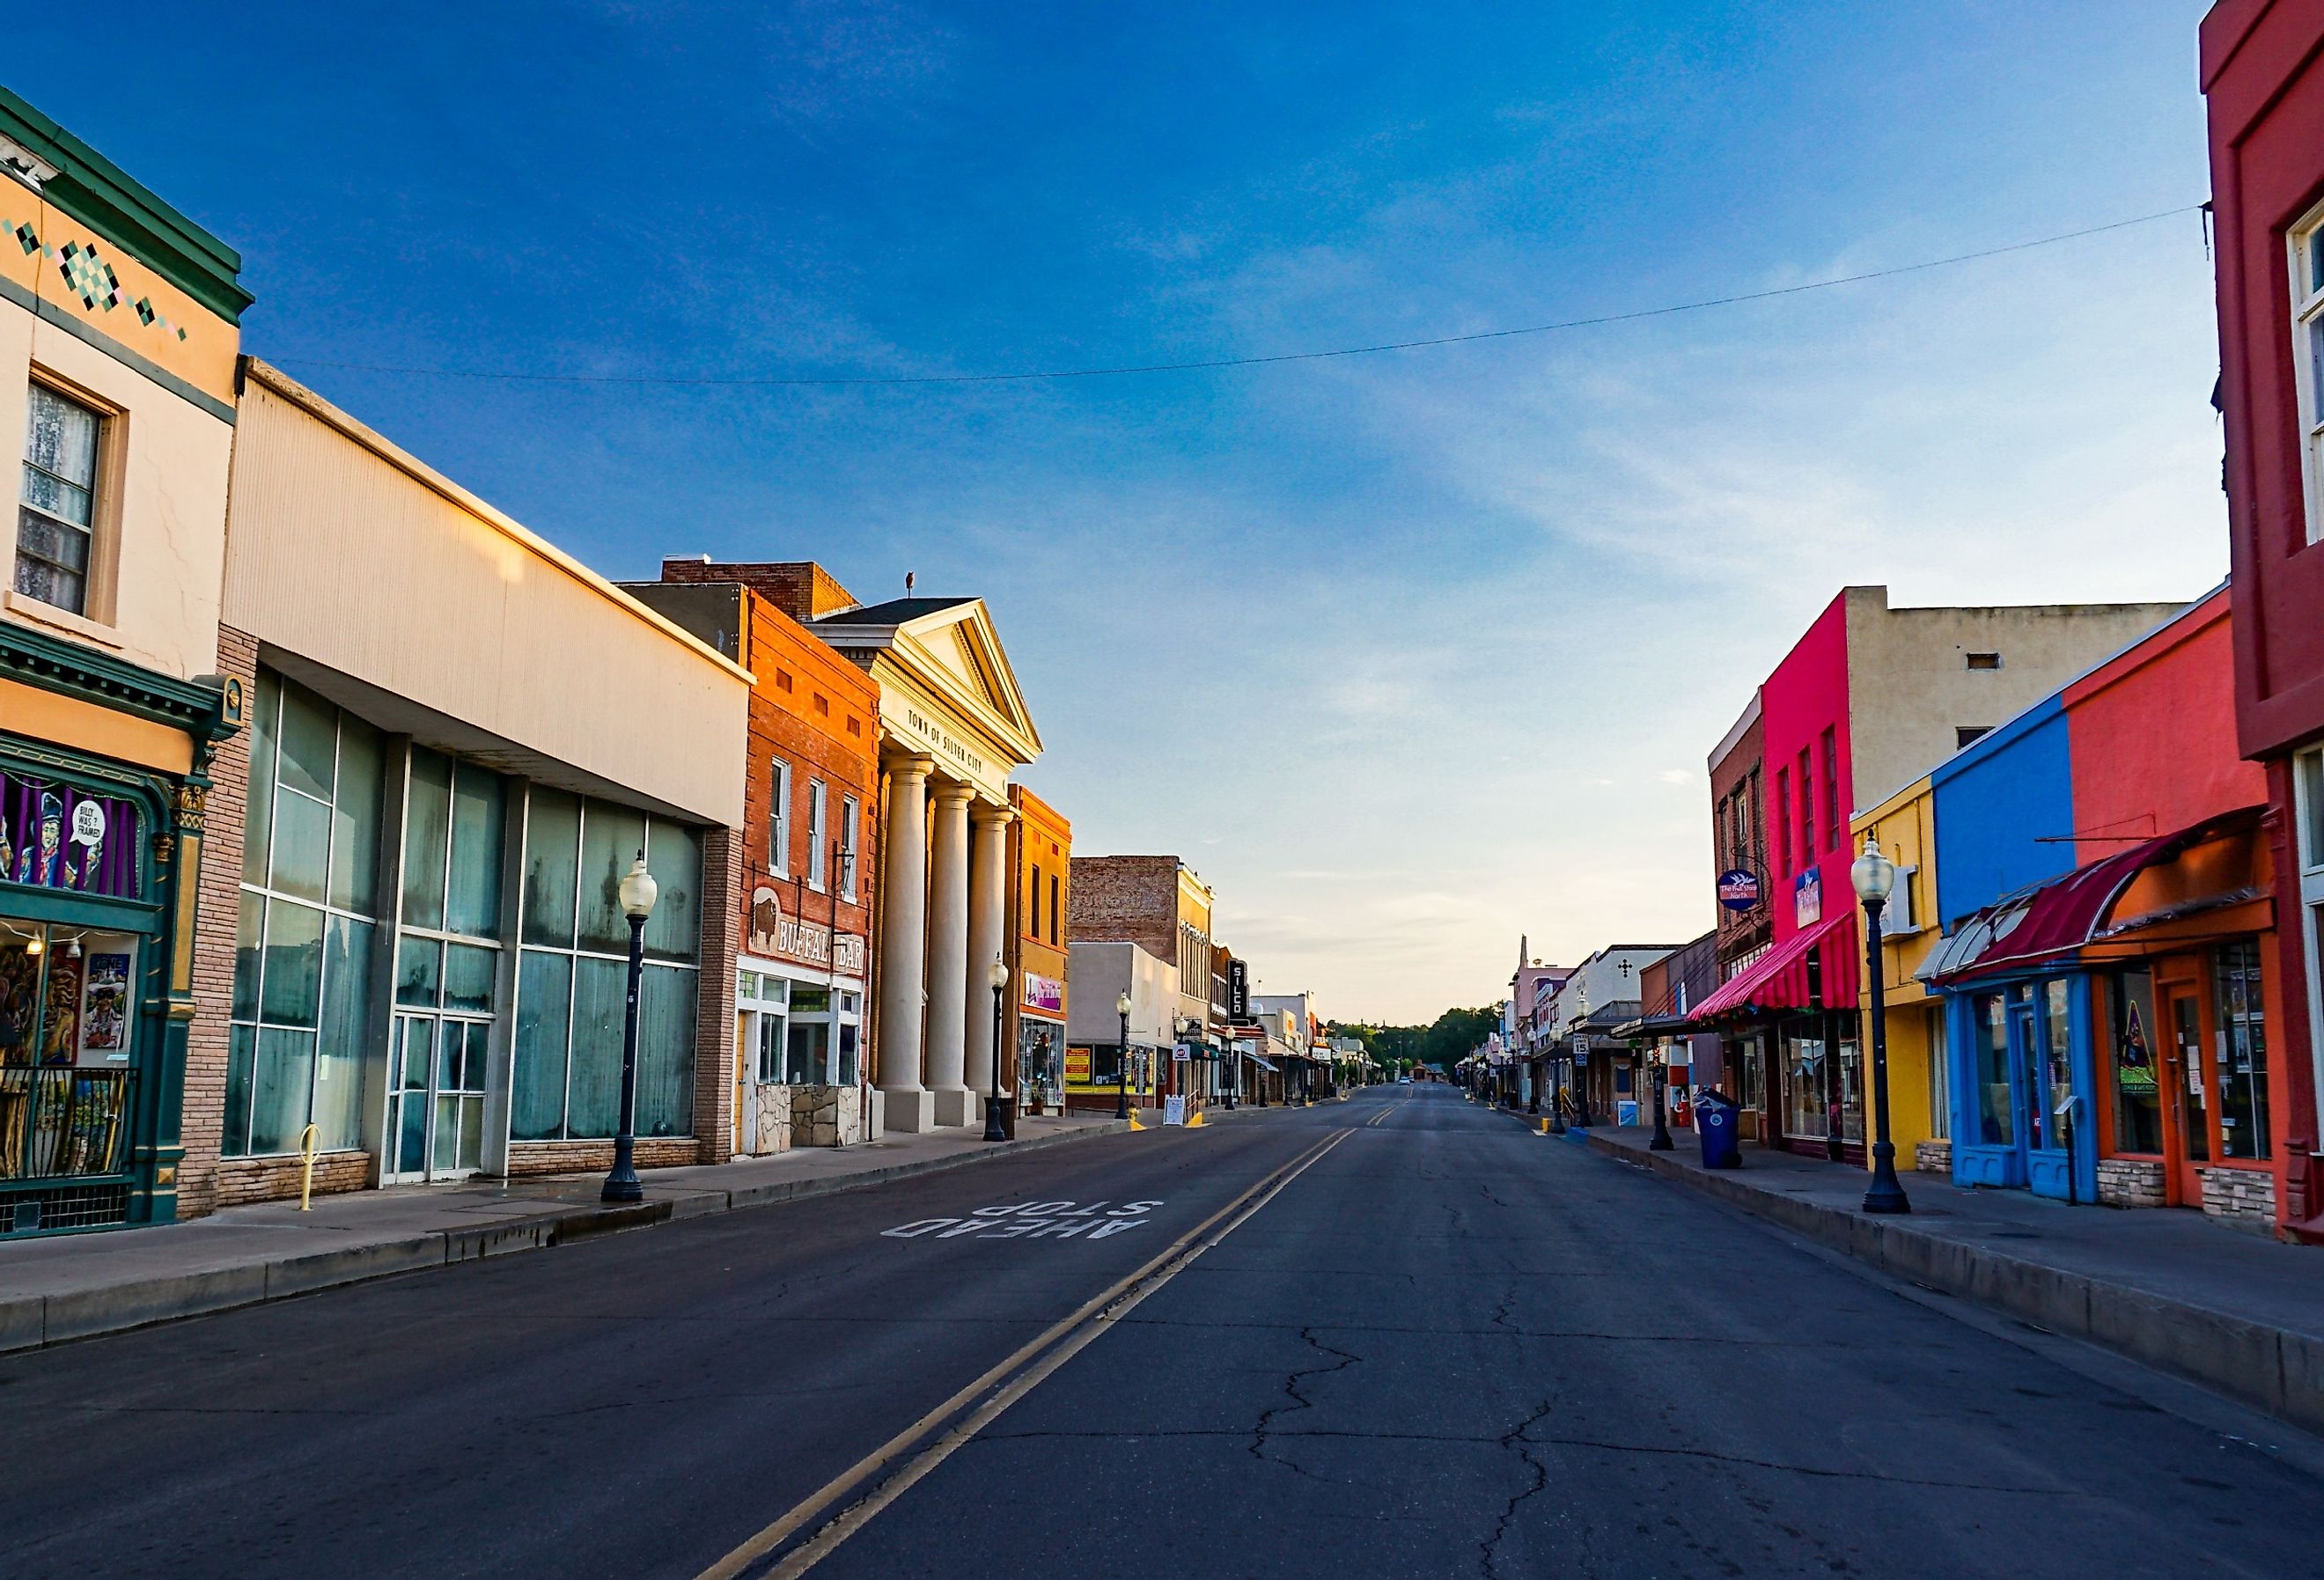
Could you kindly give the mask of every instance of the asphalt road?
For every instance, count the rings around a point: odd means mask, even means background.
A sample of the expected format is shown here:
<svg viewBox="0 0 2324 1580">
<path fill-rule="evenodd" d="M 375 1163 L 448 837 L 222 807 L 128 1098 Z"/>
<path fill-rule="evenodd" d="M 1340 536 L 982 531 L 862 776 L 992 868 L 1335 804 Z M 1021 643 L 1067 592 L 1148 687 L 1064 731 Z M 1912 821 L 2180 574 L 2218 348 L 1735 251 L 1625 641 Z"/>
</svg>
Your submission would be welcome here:
<svg viewBox="0 0 2324 1580">
<path fill-rule="evenodd" d="M 1239 1576 L 2202 1575 L 2314 1574 L 2324 1522 L 2324 1449 L 2123 1364 L 1874 1280 L 1668 1185 L 1476 1108 L 1443 1087 L 1411 1087 L 1184 1132 L 1110 1138 L 895 1185 L 431 1272 L 0 1360 L 0 1575 L 695 1576 L 807 1501 L 797 1532 L 732 1572 L 794 1574 L 824 1520 L 907 1469 L 812 1548 L 816 1580 L 1133 1575 Z M 1093 1318 L 1088 1303 L 1159 1259 L 1161 1267 Z M 874 1452 L 916 1422 L 927 1429 L 882 1460 Z M 871 1456 L 864 1479 L 813 1501 Z"/>
</svg>

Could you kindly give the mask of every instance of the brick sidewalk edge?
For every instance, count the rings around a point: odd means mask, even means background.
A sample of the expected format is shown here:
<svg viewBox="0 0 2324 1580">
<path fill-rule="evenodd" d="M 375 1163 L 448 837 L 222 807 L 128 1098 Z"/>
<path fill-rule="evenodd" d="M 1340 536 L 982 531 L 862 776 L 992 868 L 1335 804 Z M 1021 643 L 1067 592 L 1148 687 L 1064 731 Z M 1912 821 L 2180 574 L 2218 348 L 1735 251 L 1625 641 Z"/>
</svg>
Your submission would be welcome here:
<svg viewBox="0 0 2324 1580">
<path fill-rule="evenodd" d="M 489 1224 L 180 1274 L 152 1277 L 66 1294 L 0 1298 L 0 1353 L 24 1350 L 300 1296 L 318 1290 L 493 1256 L 540 1250 L 670 1221 L 831 1195 L 1127 1132 L 1127 1124 L 1108 1121 L 992 1149 L 899 1163 L 842 1176 L 779 1181 L 724 1190 L 713 1187 L 625 1206 L 563 1206 Z"/>
</svg>

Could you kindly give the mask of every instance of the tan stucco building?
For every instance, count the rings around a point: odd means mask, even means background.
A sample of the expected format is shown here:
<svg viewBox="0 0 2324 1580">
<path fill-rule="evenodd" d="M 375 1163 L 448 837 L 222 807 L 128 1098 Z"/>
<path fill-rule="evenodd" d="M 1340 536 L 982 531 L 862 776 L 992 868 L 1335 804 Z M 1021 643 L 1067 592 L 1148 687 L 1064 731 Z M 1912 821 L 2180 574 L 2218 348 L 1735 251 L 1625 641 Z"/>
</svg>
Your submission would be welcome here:
<svg viewBox="0 0 2324 1580">
<path fill-rule="evenodd" d="M 641 1165 L 716 1160 L 731 1152 L 734 934 L 750 672 L 415 457 L 263 363 L 248 361 L 234 457 L 217 665 L 250 697 L 249 729 L 220 753 L 202 883 L 208 949 L 195 979 L 199 1017 L 186 1083 L 188 1194 L 207 1205 L 293 1193 L 301 1133 L 315 1126 L 319 1189 L 600 1167 L 612 1159 L 627 974 L 628 924 L 613 897 L 621 875 L 642 851 L 661 891 L 643 933 L 637 1128 Z"/>
</svg>

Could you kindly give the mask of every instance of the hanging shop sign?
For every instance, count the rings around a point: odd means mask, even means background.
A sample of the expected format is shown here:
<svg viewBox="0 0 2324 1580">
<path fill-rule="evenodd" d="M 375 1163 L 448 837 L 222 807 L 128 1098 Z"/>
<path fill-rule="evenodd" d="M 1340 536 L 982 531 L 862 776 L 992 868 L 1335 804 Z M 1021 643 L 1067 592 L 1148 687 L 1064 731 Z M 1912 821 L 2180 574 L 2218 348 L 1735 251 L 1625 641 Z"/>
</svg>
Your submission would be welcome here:
<svg viewBox="0 0 2324 1580">
<path fill-rule="evenodd" d="M 1820 921 L 1821 910 L 1821 885 L 1820 871 L 1812 866 L 1796 876 L 1794 885 L 1794 914 L 1795 926 L 1803 929 Z"/>
<path fill-rule="evenodd" d="M 1763 898 L 1762 884 L 1757 873 L 1739 868 L 1721 872 L 1717 878 L 1717 898 L 1720 904 L 1728 910 L 1740 913 L 1757 909 Z"/>
<path fill-rule="evenodd" d="M 137 807 L 128 799 L 89 794 L 70 784 L 0 769 L 0 878 L 19 884 L 132 900 L 143 898 L 140 820 Z"/>
</svg>

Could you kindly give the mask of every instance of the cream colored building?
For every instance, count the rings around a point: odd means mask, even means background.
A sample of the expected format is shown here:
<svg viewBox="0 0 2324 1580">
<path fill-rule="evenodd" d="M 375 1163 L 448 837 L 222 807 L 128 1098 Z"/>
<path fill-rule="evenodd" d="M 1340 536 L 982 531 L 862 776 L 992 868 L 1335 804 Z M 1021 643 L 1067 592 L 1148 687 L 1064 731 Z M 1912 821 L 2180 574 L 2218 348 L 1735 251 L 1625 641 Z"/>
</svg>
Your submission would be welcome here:
<svg viewBox="0 0 2324 1580">
<path fill-rule="evenodd" d="M 218 601 L 243 291 L 237 255 L 33 106 L 0 88 L 0 430 L 20 447 L 7 474 L 17 496 L 0 527 L 0 1238 L 161 1222 L 204 1205 L 182 1186 L 178 1075 L 189 1056 L 198 925 L 197 886 L 182 876 L 200 864 L 212 753 L 239 725 L 243 696 L 217 677 Z"/>
<path fill-rule="evenodd" d="M 301 1132 L 316 1127 L 320 1188 L 604 1167 L 615 1127 L 629 935 L 613 889 L 641 851 L 661 890 L 644 930 L 637 1125 L 641 1166 L 724 1160 L 731 1150 L 729 1057 L 750 673 L 459 485 L 262 362 L 246 363 L 231 487 L 218 663 L 251 697 L 249 732 L 220 754 L 203 894 L 224 947 L 206 956 L 198 990 L 206 1044 L 187 1076 L 188 1165 L 222 1202 L 290 1192 Z"/>
</svg>

